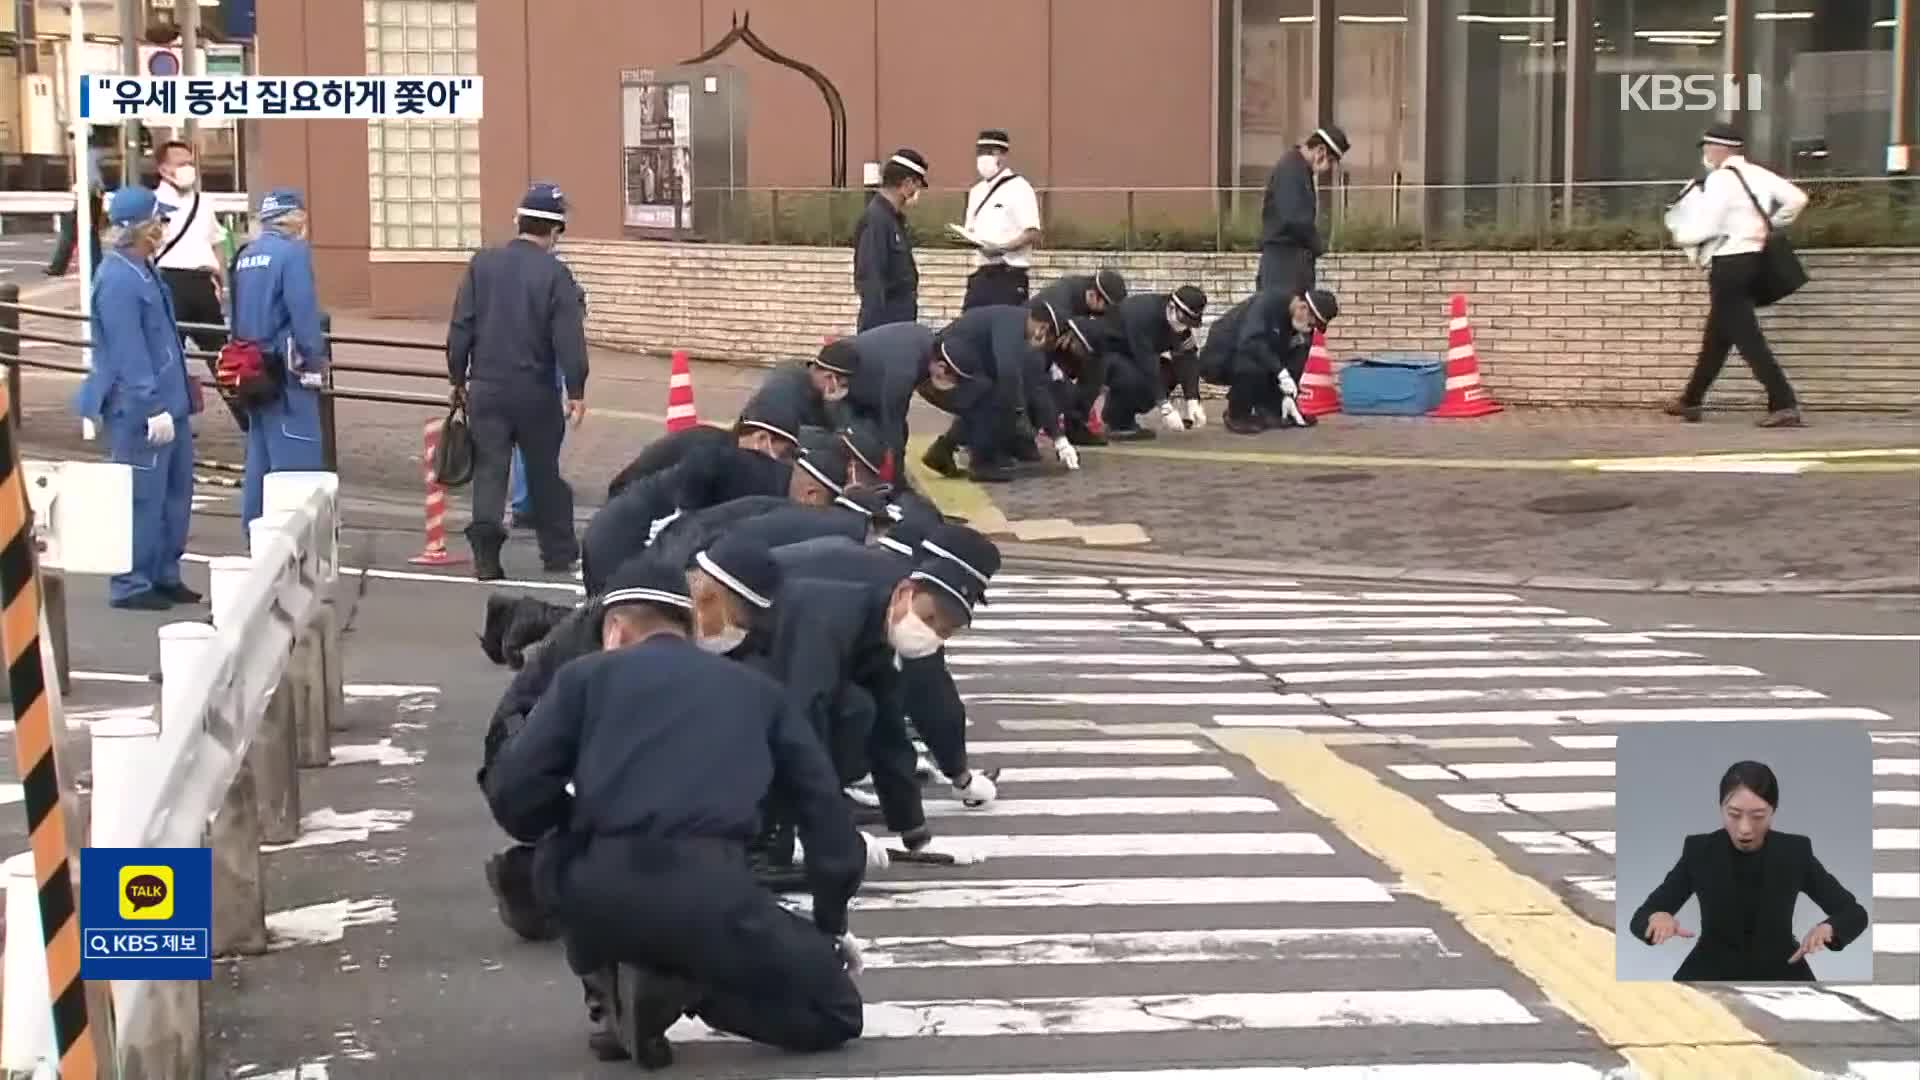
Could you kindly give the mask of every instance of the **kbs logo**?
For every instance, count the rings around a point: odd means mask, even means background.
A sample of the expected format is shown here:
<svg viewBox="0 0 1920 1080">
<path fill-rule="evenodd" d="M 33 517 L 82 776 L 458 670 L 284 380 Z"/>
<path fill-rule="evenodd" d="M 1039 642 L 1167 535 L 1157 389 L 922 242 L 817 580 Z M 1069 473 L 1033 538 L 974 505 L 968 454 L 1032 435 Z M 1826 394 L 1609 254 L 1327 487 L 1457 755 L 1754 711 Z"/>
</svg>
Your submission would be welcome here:
<svg viewBox="0 0 1920 1080">
<path fill-rule="evenodd" d="M 127 865 L 119 869 L 119 914 L 122 919 L 162 921 L 171 920 L 174 912 L 174 871 L 169 866 L 143 866 Z"/>
<path fill-rule="evenodd" d="M 1705 75 L 1643 74 L 1632 77 L 1624 74 L 1619 77 L 1619 107 L 1621 111 L 1659 111 L 1720 112 L 1759 111 L 1762 107 L 1762 79 L 1758 74 L 1713 76 Z"/>
</svg>

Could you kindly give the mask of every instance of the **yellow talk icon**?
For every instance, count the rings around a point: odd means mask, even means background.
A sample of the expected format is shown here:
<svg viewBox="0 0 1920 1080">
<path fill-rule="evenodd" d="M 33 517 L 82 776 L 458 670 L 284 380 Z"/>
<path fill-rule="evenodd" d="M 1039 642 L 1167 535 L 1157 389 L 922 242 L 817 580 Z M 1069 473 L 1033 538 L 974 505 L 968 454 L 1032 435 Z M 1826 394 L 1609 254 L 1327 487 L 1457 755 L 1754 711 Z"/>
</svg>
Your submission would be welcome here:
<svg viewBox="0 0 1920 1080">
<path fill-rule="evenodd" d="M 119 873 L 119 914 L 122 919 L 161 921 L 171 920 L 174 912 L 174 872 L 170 866 L 129 866 L 121 867 Z"/>
</svg>

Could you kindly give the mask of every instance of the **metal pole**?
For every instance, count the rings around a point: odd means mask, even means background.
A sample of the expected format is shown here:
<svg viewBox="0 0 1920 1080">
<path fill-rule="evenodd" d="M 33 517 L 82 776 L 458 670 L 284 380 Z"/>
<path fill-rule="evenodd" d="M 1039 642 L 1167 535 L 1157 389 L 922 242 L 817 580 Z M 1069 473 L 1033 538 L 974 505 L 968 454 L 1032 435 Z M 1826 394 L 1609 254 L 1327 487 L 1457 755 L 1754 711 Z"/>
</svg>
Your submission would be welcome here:
<svg viewBox="0 0 1920 1080">
<path fill-rule="evenodd" d="M 1567 0 L 1565 48 L 1560 52 L 1566 59 L 1563 128 L 1562 222 L 1565 227 L 1572 228 L 1577 224 L 1580 180 L 1584 177 L 1585 149 L 1591 102 L 1591 87 L 1594 64 L 1591 53 L 1593 37 L 1590 0 Z"/>
<path fill-rule="evenodd" d="M 323 467 L 326 471 L 338 473 L 338 449 L 334 398 L 330 394 L 320 397 L 318 405 L 322 434 Z M 320 319 L 323 336 L 331 341 L 332 322 L 330 314 L 322 312 Z M 333 389 L 333 374 L 329 355 L 329 362 L 323 373 L 326 388 Z"/>
<path fill-rule="evenodd" d="M 178 14 L 182 55 L 182 72 L 185 76 L 192 77 L 204 74 L 199 58 L 200 7 L 198 0 L 176 0 L 176 10 Z M 198 122 L 190 115 L 185 121 L 183 138 L 190 144 L 195 144 Z"/>
<path fill-rule="evenodd" d="M 1891 175 L 1907 175 L 1916 171 L 1912 156 L 1915 142 L 1920 140 L 1920 132 L 1916 132 L 1915 99 L 1916 66 L 1920 64 L 1920 31 L 1916 31 L 1915 0 L 1902 0 L 1897 6 L 1892 44 L 1894 64 L 1893 92 L 1886 171 Z"/>
<path fill-rule="evenodd" d="M 0 320 L 0 354 L 13 358 L 20 357 L 20 341 L 17 335 L 20 317 L 18 310 L 11 306 L 19 302 L 19 285 L 11 283 L 0 283 L 0 306 Z M 11 359 L 7 363 L 7 390 L 9 397 L 9 418 L 16 431 L 21 427 L 21 379 L 19 363 Z"/>
<path fill-rule="evenodd" d="M 68 108 L 74 157 L 73 188 L 75 197 L 74 220 L 75 257 L 79 268 L 79 311 L 83 318 L 80 323 L 82 340 L 90 340 L 91 287 L 94 270 L 92 248 L 96 224 L 91 210 L 89 174 L 90 150 L 89 146 L 90 124 L 80 113 L 81 84 L 86 77 L 83 71 L 85 29 L 80 0 L 71 0 L 69 7 Z M 87 369 L 92 367 L 91 348 L 82 348 L 82 363 Z M 92 438 L 92 423 L 83 420 L 83 432 Z"/>
</svg>

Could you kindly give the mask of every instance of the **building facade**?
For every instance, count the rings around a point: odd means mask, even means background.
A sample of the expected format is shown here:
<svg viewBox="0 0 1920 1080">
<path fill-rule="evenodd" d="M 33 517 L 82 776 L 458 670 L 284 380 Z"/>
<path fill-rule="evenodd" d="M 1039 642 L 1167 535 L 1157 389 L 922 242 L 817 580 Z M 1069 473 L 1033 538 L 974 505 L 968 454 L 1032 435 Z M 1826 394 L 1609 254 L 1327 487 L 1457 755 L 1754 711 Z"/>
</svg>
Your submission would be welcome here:
<svg viewBox="0 0 1920 1080">
<path fill-rule="evenodd" d="M 1355 143 L 1333 197 L 1382 215 L 1521 217 L 1544 213 L 1588 181 L 1670 180 L 1693 172 L 1695 135 L 1726 102 L 1657 112 L 1649 83 L 1623 96 L 1623 79 L 1733 74 L 1760 87 L 1759 110 L 1741 113 L 1757 157 L 1797 172 L 1879 176 L 1889 168 L 1888 144 L 1912 141 L 1913 100 L 1920 95 L 1911 13 L 1894 0 L 1034 0 L 907 5 L 878 0 L 732 0 L 278 0 L 260 7 L 257 43 L 261 73 L 477 73 L 485 78 L 485 118 L 468 123 L 287 121 L 259 125 L 259 168 L 249 187 L 294 183 L 308 190 L 322 275 L 331 302 L 400 313 L 443 310 L 467 251 L 508 233 L 515 199 L 532 178 L 560 183 L 575 207 L 569 235 L 592 241 L 630 236 L 631 118 L 622 76 L 682 66 L 725 38 L 741 14 L 764 45 L 824 76 L 840 105 L 844 153 L 837 153 L 825 95 L 806 75 L 735 46 L 701 69 L 727 75 L 729 154 L 719 169 L 697 160 L 690 188 L 824 189 L 841 159 L 851 184 L 898 145 L 913 145 L 931 158 L 936 188 L 970 184 L 973 135 L 984 126 L 1011 132 L 1015 165 L 1059 201 L 1112 195 L 1073 189 L 1194 189 L 1261 186 L 1275 158 L 1319 122 L 1339 122 Z"/>
</svg>

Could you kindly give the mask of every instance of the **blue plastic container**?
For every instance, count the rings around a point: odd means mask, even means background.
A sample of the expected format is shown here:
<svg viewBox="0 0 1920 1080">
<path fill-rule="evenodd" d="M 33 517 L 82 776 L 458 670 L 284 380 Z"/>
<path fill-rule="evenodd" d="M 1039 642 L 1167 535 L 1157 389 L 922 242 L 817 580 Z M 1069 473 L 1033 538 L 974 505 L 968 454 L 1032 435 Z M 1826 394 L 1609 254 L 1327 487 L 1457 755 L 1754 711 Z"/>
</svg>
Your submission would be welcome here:
<svg viewBox="0 0 1920 1080">
<path fill-rule="evenodd" d="M 1348 414 L 1414 416 L 1425 415 L 1441 403 L 1445 390 L 1444 361 L 1438 353 L 1383 353 L 1346 363 L 1338 375 L 1342 412 Z"/>
</svg>

